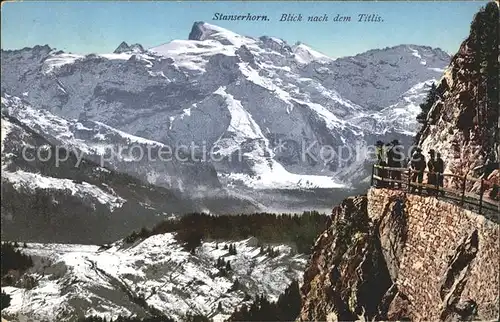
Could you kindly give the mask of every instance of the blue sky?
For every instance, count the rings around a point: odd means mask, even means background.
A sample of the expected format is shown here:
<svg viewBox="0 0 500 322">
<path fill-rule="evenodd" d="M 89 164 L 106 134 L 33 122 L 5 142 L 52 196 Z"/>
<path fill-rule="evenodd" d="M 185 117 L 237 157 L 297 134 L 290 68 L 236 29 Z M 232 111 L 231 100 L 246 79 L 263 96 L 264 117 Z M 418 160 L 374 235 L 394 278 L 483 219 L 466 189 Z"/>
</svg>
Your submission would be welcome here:
<svg viewBox="0 0 500 322">
<path fill-rule="evenodd" d="M 24 1 L 2 3 L 1 32 L 1 49 L 15 49 L 45 44 L 68 52 L 79 53 L 110 53 L 123 41 L 130 43 L 139 43 L 148 48 L 176 39 L 187 39 L 194 21 L 203 21 L 221 26 L 241 34 L 252 36 L 266 35 L 279 37 L 290 43 L 301 41 L 326 54 L 335 57 L 353 55 L 370 49 L 405 44 L 429 45 L 454 53 L 468 33 L 472 17 L 487 1 L 399 2 L 378 1 L 370 2 L 212 2 L 175 2 L 171 1 L 155 2 L 121 2 L 117 1 L 97 2 L 60 2 Z M 283 13 L 300 13 L 304 16 L 327 14 L 331 16 L 339 14 L 352 16 L 353 21 L 347 23 L 321 22 L 278 22 Z M 251 14 L 268 15 L 270 22 L 211 21 L 215 12 L 227 14 Z M 358 23 L 356 18 L 359 13 L 378 14 L 385 20 L 380 23 Z"/>
</svg>

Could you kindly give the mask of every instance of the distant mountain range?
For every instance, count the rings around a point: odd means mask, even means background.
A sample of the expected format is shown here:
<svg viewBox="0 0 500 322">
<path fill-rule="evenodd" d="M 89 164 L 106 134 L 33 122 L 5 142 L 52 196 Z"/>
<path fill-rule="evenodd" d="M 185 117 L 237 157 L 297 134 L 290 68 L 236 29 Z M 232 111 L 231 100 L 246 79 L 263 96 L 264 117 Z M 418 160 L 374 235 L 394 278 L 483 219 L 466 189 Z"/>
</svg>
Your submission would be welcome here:
<svg viewBox="0 0 500 322">
<path fill-rule="evenodd" d="M 417 130 L 415 117 L 428 85 L 438 79 L 449 62 L 450 56 L 442 50 L 423 46 L 409 45 L 373 50 L 351 57 L 332 59 L 300 43 L 291 46 L 279 38 L 264 36 L 257 39 L 240 35 L 219 27 L 197 21 L 189 34 L 189 40 L 177 40 L 145 50 L 140 44 L 129 45 L 123 42 L 112 54 L 94 55 L 76 55 L 41 46 L 12 51 L 2 51 L 2 92 L 23 99 L 36 109 L 42 109 L 69 120 L 98 122 L 129 134 L 171 146 L 205 143 L 208 149 L 218 146 L 224 161 L 196 165 L 215 169 L 216 177 L 195 176 L 182 165 L 176 170 L 165 171 L 139 166 L 134 169 L 119 169 L 141 178 L 148 177 L 151 184 L 183 189 L 191 183 L 209 187 L 217 180 L 224 186 L 233 184 L 256 189 L 339 187 L 357 183 L 360 164 L 353 155 L 350 160 L 321 162 L 302 159 L 291 143 L 285 151 L 275 149 L 281 141 L 301 143 L 305 146 L 318 143 L 310 152 L 314 156 L 320 153 L 320 146 L 326 144 L 334 147 L 372 144 L 377 138 L 410 136 Z M 236 150 L 243 151 L 243 160 L 236 162 L 230 157 Z M 103 136 L 101 143 L 108 143 Z"/>
</svg>

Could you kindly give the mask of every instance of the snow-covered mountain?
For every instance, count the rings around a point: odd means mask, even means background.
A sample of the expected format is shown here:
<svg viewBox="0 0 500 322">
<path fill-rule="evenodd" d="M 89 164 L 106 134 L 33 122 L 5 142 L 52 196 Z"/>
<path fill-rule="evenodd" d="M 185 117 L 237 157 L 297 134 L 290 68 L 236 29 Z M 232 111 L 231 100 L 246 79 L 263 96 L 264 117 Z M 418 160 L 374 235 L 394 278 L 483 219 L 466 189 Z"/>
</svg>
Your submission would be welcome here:
<svg viewBox="0 0 500 322">
<path fill-rule="evenodd" d="M 304 44 L 298 42 L 292 49 L 294 56 L 295 60 L 302 64 L 306 64 L 310 63 L 314 61 L 321 62 L 330 62 L 334 60 L 323 53 L 318 52 Z"/>
<path fill-rule="evenodd" d="M 232 242 L 237 254 L 230 254 L 224 242 L 203 242 L 194 255 L 182 248 L 171 233 L 152 236 L 130 245 L 121 241 L 113 244 L 111 248 L 90 245 L 48 244 L 30 243 L 20 250 L 34 258 L 34 266 L 25 274 L 37 282 L 31 289 L 11 286 L 1 288 L 12 297 L 11 305 L 1 313 L 3 317 L 20 319 L 27 317 L 40 321 L 75 321 L 76 317 L 98 315 L 106 318 L 131 315 L 141 317 L 149 315 L 153 309 L 180 321 L 187 313 L 204 315 L 220 322 L 245 302 L 248 306 L 257 295 L 265 294 L 273 302 L 285 290 L 292 280 L 302 281 L 302 273 L 307 261 L 306 256 L 295 253 L 289 246 L 275 244 L 274 249 L 280 253 L 275 258 L 261 252 L 257 238 Z M 220 258 L 230 263 L 231 271 L 224 273 L 216 264 Z"/>
<path fill-rule="evenodd" d="M 380 138 L 396 137 L 403 138 L 416 131 L 414 119 L 427 84 L 439 77 L 451 58 L 440 49 L 410 45 L 374 50 L 352 57 L 331 59 L 303 44 L 289 45 L 283 40 L 266 36 L 258 38 L 247 37 L 207 23 L 196 22 L 186 40 L 177 40 L 145 50 L 139 45 L 121 44 L 113 54 L 77 55 L 54 50 L 46 45 L 12 51 L 2 51 L 2 92 L 21 98 L 33 107 L 81 124 L 92 124 L 101 130 L 107 127 L 173 147 L 195 145 L 195 155 L 205 155 L 207 150 L 216 155 L 209 163 L 222 186 L 240 186 L 256 189 L 334 188 L 352 184 L 351 177 L 363 164 L 363 155 L 354 153 L 341 161 L 337 152 L 344 147 L 365 147 Z M 156 166 L 138 169 L 120 169 L 139 177 L 164 177 L 165 173 Z M 166 173 L 184 182 L 190 182 L 192 175 L 184 176 L 188 168 Z M 195 185 L 211 186 L 215 179 L 208 175 L 199 179 Z M 178 188 L 170 182 L 159 179 L 156 184 Z M 208 167 L 202 162 L 193 166 Z"/>
<path fill-rule="evenodd" d="M 142 180 L 151 184 L 170 188 L 175 190 L 194 189 L 201 185 L 213 188 L 220 187 L 216 172 L 212 166 L 206 163 L 184 161 L 179 163 L 175 158 L 168 158 L 168 147 L 161 143 L 132 135 L 115 129 L 103 123 L 89 120 L 64 119 L 46 110 L 35 109 L 24 100 L 5 94 L 2 98 L 2 113 L 11 117 L 46 139 L 54 146 L 63 146 L 88 159 L 119 172 L 129 173 Z M 166 152 L 162 155 L 160 151 Z M 151 157 L 147 155 L 148 151 Z"/>
<path fill-rule="evenodd" d="M 2 98 L 1 137 L 2 202 L 1 207 L 2 238 L 20 239 L 30 241 L 85 242 L 108 242 L 142 226 L 150 226 L 167 217 L 195 211 L 223 212 L 231 209 L 248 212 L 259 210 L 252 201 L 228 195 L 223 191 L 204 198 L 193 196 L 187 197 L 174 189 L 168 189 L 148 183 L 123 173 L 118 167 L 143 167 L 137 162 L 127 160 L 124 154 L 112 159 L 114 163 L 100 164 L 99 152 L 104 148 L 130 144 L 129 141 L 139 140 L 140 144 L 157 144 L 110 129 L 104 125 L 90 122 L 89 128 L 80 123 L 69 121 L 53 116 L 47 111 L 34 110 L 17 98 Z M 105 145 L 95 138 L 108 138 Z M 185 175 L 188 170 L 182 170 Z"/>
</svg>

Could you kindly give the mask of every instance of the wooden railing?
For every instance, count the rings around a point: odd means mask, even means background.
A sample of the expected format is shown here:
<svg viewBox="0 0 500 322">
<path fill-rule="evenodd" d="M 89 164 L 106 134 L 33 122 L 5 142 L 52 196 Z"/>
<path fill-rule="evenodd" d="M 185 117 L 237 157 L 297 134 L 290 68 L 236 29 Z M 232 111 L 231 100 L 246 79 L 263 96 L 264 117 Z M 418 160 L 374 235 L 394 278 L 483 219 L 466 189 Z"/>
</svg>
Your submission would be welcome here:
<svg viewBox="0 0 500 322">
<path fill-rule="evenodd" d="M 475 178 L 471 176 L 462 176 L 446 173 L 434 173 L 425 170 L 421 171 L 405 168 L 386 167 L 374 164 L 372 168 L 371 182 L 371 186 L 380 187 L 384 187 L 388 186 L 400 190 L 426 192 L 430 195 L 456 200 L 462 207 L 466 204 L 477 206 L 480 214 L 485 210 L 498 211 L 500 202 L 489 197 L 485 192 L 488 188 L 497 185 L 487 180 Z M 420 172 L 423 177 L 422 183 L 417 182 L 418 179 L 412 178 L 412 174 L 417 174 Z M 434 175 L 434 185 L 428 182 L 429 174 Z M 442 176 L 442 186 L 438 181 L 438 176 Z M 396 172 L 400 175 L 391 175 Z M 392 177 L 400 177 L 400 179 L 395 179 Z M 478 194 L 475 190 L 479 190 Z"/>
</svg>

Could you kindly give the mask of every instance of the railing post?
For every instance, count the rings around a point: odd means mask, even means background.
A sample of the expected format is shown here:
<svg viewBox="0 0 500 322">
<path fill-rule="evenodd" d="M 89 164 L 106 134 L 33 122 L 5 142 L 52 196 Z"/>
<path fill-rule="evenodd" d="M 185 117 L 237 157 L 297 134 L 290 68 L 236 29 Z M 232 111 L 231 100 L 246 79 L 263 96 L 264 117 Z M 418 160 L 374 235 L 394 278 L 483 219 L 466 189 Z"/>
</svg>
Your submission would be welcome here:
<svg viewBox="0 0 500 322">
<path fill-rule="evenodd" d="M 374 182 L 374 178 L 375 164 L 372 165 L 371 181 L 370 186 L 373 186 Z"/>
<path fill-rule="evenodd" d="M 481 179 L 480 189 L 480 193 L 479 208 L 479 214 L 481 214 L 482 209 L 483 193 L 484 185 L 484 181 L 485 180 Z"/>
<path fill-rule="evenodd" d="M 439 180 L 440 180 L 439 176 L 439 172 L 434 172 L 435 188 L 436 188 L 435 197 L 438 198 L 440 193 L 439 188 L 440 190 L 439 185 Z"/>
<path fill-rule="evenodd" d="M 411 169 L 408 169 L 408 183 L 407 185 L 408 193 L 410 193 L 411 179 Z"/>
<path fill-rule="evenodd" d="M 466 174 L 463 178 L 462 188 L 461 205 L 463 208 L 465 196 L 466 183 L 466 179 L 467 175 Z"/>
</svg>

